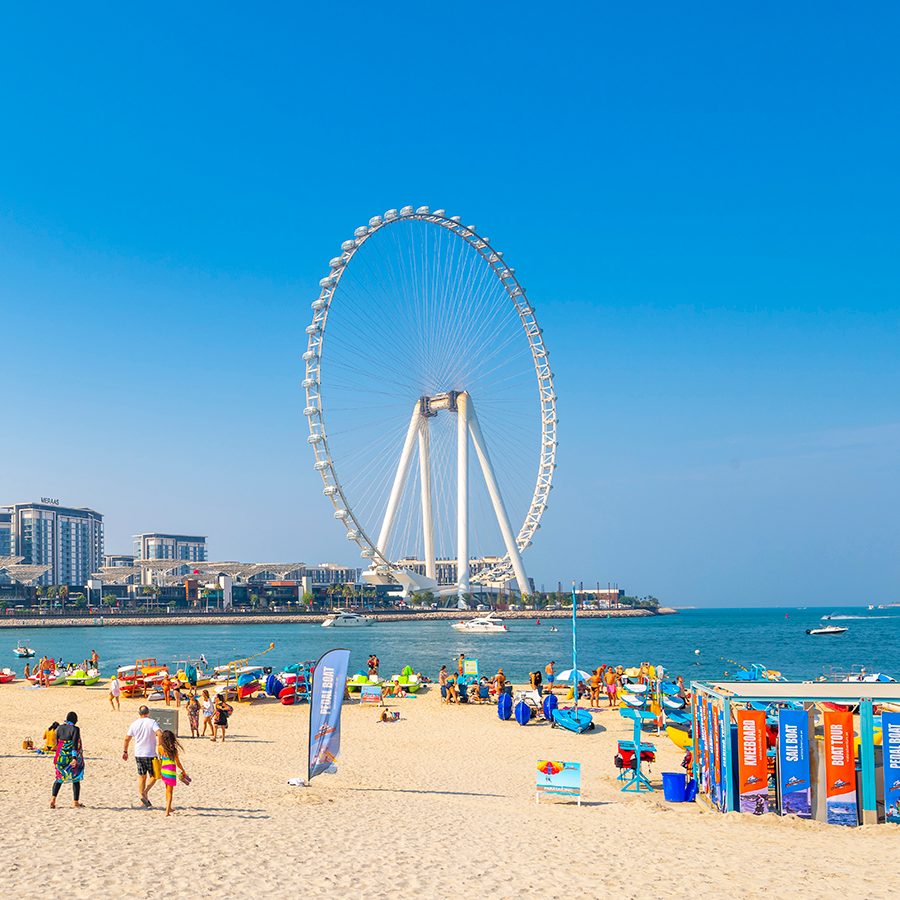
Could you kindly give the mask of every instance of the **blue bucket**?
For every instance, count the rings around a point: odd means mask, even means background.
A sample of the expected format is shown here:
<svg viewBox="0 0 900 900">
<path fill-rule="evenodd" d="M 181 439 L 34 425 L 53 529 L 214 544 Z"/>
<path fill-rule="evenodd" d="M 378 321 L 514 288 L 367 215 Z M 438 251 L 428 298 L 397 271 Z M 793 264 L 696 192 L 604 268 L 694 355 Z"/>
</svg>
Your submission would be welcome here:
<svg viewBox="0 0 900 900">
<path fill-rule="evenodd" d="M 687 801 L 687 791 L 686 778 L 683 773 L 678 773 L 664 772 L 662 775 L 664 799 L 669 802 L 678 803 Z"/>
</svg>

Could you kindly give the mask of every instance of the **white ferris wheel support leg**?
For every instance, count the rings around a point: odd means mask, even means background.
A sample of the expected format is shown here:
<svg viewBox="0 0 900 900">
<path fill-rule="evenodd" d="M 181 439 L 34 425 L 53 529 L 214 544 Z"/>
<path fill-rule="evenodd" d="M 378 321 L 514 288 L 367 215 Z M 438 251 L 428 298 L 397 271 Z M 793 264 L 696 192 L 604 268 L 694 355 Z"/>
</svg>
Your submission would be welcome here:
<svg viewBox="0 0 900 900">
<path fill-rule="evenodd" d="M 457 417 L 457 593 L 460 597 L 469 592 L 468 511 L 468 440 L 469 436 L 468 417 L 468 393 L 462 392 L 456 396 Z"/>
<path fill-rule="evenodd" d="M 420 426 L 420 413 L 418 400 L 414 406 L 410 422 L 399 461 L 397 470 L 377 543 L 377 549 L 381 555 L 385 556 L 390 538 L 398 505 L 402 496 L 417 432 Z"/>
<path fill-rule="evenodd" d="M 483 437 L 473 403 L 468 410 L 468 422 L 473 444 L 477 454 L 499 526 L 513 569 L 519 590 L 523 596 L 529 594 L 530 590 L 519 550 L 511 528 L 505 507 Z"/>
<path fill-rule="evenodd" d="M 426 576 L 436 580 L 436 566 L 432 510 L 432 494 L 430 452 L 430 430 L 428 417 L 422 417 L 418 432 L 418 442 L 421 489 L 421 500 Z"/>
</svg>

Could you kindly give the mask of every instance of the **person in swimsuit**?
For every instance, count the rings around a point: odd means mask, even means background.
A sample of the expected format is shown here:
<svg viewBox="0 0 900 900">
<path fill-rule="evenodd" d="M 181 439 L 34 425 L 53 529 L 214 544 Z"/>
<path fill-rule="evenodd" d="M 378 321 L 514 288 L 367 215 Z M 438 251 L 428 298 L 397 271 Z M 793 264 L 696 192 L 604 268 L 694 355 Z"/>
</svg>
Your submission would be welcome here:
<svg viewBox="0 0 900 900">
<path fill-rule="evenodd" d="M 174 733 L 168 729 L 158 733 L 157 755 L 160 763 L 160 777 L 164 784 L 166 795 L 166 816 L 170 816 L 172 812 L 172 804 L 174 788 L 178 778 L 178 770 L 180 770 L 182 780 L 189 784 L 189 778 L 181 762 L 180 755 L 181 746 Z"/>
<path fill-rule="evenodd" d="M 58 794 L 62 783 L 71 783 L 73 788 L 73 807 L 78 808 L 84 806 L 79 802 L 81 782 L 84 772 L 84 757 L 80 730 L 77 726 L 78 718 L 76 712 L 69 712 L 64 723 L 56 731 L 55 781 L 52 788 L 51 809 L 55 809 Z"/>
<path fill-rule="evenodd" d="M 494 679 L 495 687 L 498 698 L 504 691 L 506 683 L 506 679 L 502 668 L 500 668 Z"/>
<path fill-rule="evenodd" d="M 213 734 L 212 741 L 216 742 L 218 733 L 221 729 L 221 740 L 224 742 L 228 725 L 228 719 L 233 710 L 222 694 L 216 696 L 215 705 L 215 713 L 213 721 Z"/>
<path fill-rule="evenodd" d="M 191 734 L 191 738 L 200 737 L 199 728 L 200 703 L 195 692 L 192 692 L 189 700 L 187 704 L 187 709 Z"/>
<path fill-rule="evenodd" d="M 595 708 L 599 706 L 600 700 L 601 685 L 603 681 L 603 679 L 599 668 L 594 671 L 590 678 L 590 705 Z"/>
<path fill-rule="evenodd" d="M 545 668 L 545 673 L 547 677 L 548 689 L 552 694 L 554 688 L 555 676 L 555 661 L 550 661 Z"/>
<path fill-rule="evenodd" d="M 201 695 L 201 708 L 203 720 L 203 727 L 200 737 L 206 736 L 208 727 L 213 737 L 215 735 L 214 716 L 214 704 L 209 694 L 209 691 L 204 689 Z"/>
<path fill-rule="evenodd" d="M 617 694 L 617 678 L 616 673 L 611 666 L 607 670 L 604 676 L 606 686 L 606 690 L 608 698 L 608 704 L 610 707 L 615 706 Z"/>
<path fill-rule="evenodd" d="M 438 680 L 443 704 L 448 702 L 448 692 L 447 688 L 448 676 L 446 665 L 442 665 L 439 674 Z"/>
<path fill-rule="evenodd" d="M 121 687 L 117 677 L 114 675 L 111 679 L 108 686 L 108 691 L 109 701 L 112 708 L 117 710 L 120 709 L 120 701 Z"/>
</svg>

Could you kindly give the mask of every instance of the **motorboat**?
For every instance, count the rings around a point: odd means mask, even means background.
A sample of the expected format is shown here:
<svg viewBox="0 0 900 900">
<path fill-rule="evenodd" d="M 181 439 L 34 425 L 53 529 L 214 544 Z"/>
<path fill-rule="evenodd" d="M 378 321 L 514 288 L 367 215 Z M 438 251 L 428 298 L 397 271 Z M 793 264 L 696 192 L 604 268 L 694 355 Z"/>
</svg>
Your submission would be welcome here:
<svg viewBox="0 0 900 900">
<path fill-rule="evenodd" d="M 473 634 L 494 634 L 507 633 L 509 628 L 498 618 L 492 614 L 454 623 L 451 627 L 456 631 Z"/>
<path fill-rule="evenodd" d="M 0 672 L 0 684 L 12 683 L 16 677 L 16 673 L 12 669 L 8 668 L 3 668 Z"/>
<path fill-rule="evenodd" d="M 810 629 L 805 630 L 807 635 L 837 635 L 845 633 L 848 629 L 846 627 L 834 626 L 832 625 L 823 627 Z"/>
<path fill-rule="evenodd" d="M 371 617 L 346 611 L 340 610 L 326 617 L 324 621 L 321 623 L 322 627 L 364 627 L 372 625 L 375 620 Z"/>
<path fill-rule="evenodd" d="M 35 656 L 35 651 L 26 645 L 21 641 L 19 641 L 13 651 L 15 656 L 19 658 L 31 658 Z"/>
</svg>

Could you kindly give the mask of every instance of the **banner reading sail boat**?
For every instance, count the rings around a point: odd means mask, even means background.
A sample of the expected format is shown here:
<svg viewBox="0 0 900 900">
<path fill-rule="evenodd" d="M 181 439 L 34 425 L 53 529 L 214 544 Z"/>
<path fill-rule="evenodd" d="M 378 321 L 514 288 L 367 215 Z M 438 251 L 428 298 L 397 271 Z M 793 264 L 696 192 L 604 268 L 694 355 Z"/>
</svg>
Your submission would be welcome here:
<svg viewBox="0 0 900 900">
<path fill-rule="evenodd" d="M 778 760 L 780 811 L 782 815 L 795 815 L 802 818 L 812 818 L 811 799 L 809 736 L 809 715 L 805 710 L 781 708 L 778 712 Z"/>
<path fill-rule="evenodd" d="M 310 724 L 307 785 L 316 774 L 333 769 L 340 747 L 340 716 L 345 690 L 350 653 L 349 649 L 333 649 L 326 652 L 317 662 L 312 677 L 310 708 Z"/>
</svg>

